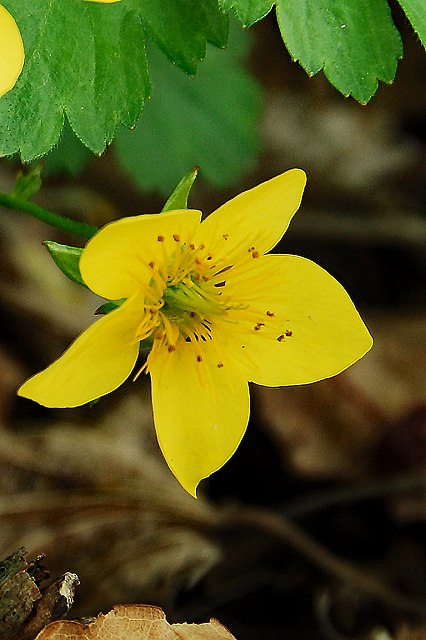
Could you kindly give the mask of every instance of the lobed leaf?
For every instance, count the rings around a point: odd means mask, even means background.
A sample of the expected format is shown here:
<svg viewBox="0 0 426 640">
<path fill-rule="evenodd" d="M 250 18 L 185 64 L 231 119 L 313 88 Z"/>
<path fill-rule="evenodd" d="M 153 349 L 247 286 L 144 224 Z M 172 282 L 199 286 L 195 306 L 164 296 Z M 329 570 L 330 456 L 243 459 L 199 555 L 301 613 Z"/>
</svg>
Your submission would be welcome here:
<svg viewBox="0 0 426 640">
<path fill-rule="evenodd" d="M 322 69 L 329 80 L 344 96 L 352 96 L 361 103 L 367 103 L 377 90 L 379 80 L 389 83 L 393 81 L 397 66 L 397 60 L 402 57 L 402 45 L 400 36 L 393 22 L 389 6 L 386 0 L 305 0 L 278 0 L 277 5 L 278 20 L 283 39 L 294 60 L 299 60 L 304 69 L 312 76 Z"/>
<path fill-rule="evenodd" d="M 398 0 L 400 4 L 411 23 L 414 30 L 419 37 L 424 47 L 426 48 L 426 4 L 425 0 Z"/>
<path fill-rule="evenodd" d="M 164 0 L 161 4 L 156 0 L 125 0 L 110 4 L 78 1 L 45 0 L 29 3 L 18 0 L 5 0 L 4 5 L 14 17 L 22 34 L 26 55 L 24 69 L 13 90 L 0 99 L 0 155 L 9 155 L 18 152 L 26 163 L 46 153 L 58 142 L 66 117 L 75 133 L 92 152 L 101 153 L 114 137 L 119 124 L 132 127 L 136 124 L 150 90 L 145 41 L 147 33 L 170 59 L 188 73 L 195 73 L 198 63 L 205 55 L 206 41 L 223 47 L 227 38 L 227 17 L 219 11 L 216 0 L 189 3 L 185 0 Z"/>
<path fill-rule="evenodd" d="M 270 0 L 219 0 L 219 4 L 222 9 L 226 11 L 233 9 L 236 15 L 244 27 L 247 27 L 252 25 L 267 15 L 271 9 L 274 3 Z"/>
</svg>

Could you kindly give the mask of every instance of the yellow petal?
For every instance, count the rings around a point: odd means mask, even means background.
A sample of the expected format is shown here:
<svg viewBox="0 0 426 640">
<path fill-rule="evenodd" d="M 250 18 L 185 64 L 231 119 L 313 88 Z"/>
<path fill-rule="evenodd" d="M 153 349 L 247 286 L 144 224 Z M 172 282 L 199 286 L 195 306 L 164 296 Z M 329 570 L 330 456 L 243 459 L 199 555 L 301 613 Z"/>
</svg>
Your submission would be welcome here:
<svg viewBox="0 0 426 640">
<path fill-rule="evenodd" d="M 200 231 L 200 240 L 206 244 L 212 252 L 216 246 L 228 255 L 233 255 L 237 253 L 247 255 L 249 247 L 253 247 L 260 253 L 265 253 L 275 246 L 287 229 L 292 218 L 299 207 L 306 182 L 306 175 L 301 169 L 293 169 L 238 195 L 215 211 L 203 221 Z"/>
<path fill-rule="evenodd" d="M 169 353 L 165 348 L 150 365 L 152 384 L 152 400 L 155 424 L 160 447 L 171 470 L 184 488 L 195 497 L 198 482 L 223 466 L 236 450 L 245 432 L 249 415 L 249 403 L 248 384 L 225 362 L 223 367 L 217 367 L 219 360 L 215 353 L 214 344 L 203 343 L 203 361 L 198 363 L 192 345 L 178 343 L 176 351 Z"/>
<path fill-rule="evenodd" d="M 8 11 L 0 4 L 0 97 L 13 88 L 22 70 L 24 62 L 24 47 L 19 29 L 14 19 Z"/>
<path fill-rule="evenodd" d="M 139 344 L 134 341 L 135 331 L 141 316 L 140 300 L 129 300 L 119 308 L 97 321 L 75 340 L 65 353 L 48 367 L 25 382 L 18 391 L 18 395 L 31 399 L 47 407 L 75 407 L 96 399 L 114 390 L 124 382 L 131 372 L 138 356 Z"/>
<path fill-rule="evenodd" d="M 163 262 L 165 253 L 169 255 L 176 251 L 177 244 L 172 236 L 179 236 L 184 242 L 193 237 L 200 220 L 201 212 L 193 210 L 182 210 L 158 214 L 149 214 L 124 218 L 106 225 L 88 242 L 80 260 L 80 271 L 85 282 L 94 292 L 103 297 L 113 299 L 129 297 L 150 281 L 151 272 L 147 265 L 152 261 L 158 264 Z M 159 238 L 164 238 L 160 243 Z"/>
<path fill-rule="evenodd" d="M 342 286 L 326 271 L 311 261 L 297 256 L 287 255 L 268 255 L 253 262 L 249 270 L 233 282 L 230 274 L 225 293 L 233 295 L 233 300 L 248 301 L 252 321 L 245 320 L 238 325 L 239 350 L 246 355 L 247 376 L 250 380 L 261 385 L 274 386 L 306 384 L 336 375 L 360 359 L 372 347 L 372 339 L 349 296 Z M 241 347 L 241 340 L 244 344 L 244 352 Z"/>
</svg>

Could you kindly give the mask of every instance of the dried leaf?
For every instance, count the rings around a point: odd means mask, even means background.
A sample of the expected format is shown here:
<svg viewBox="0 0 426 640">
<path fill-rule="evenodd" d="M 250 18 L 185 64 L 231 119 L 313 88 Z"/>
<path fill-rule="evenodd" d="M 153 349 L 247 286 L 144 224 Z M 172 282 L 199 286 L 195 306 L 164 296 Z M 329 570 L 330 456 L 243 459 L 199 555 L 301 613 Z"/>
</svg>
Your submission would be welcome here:
<svg viewBox="0 0 426 640">
<path fill-rule="evenodd" d="M 78 622 L 68 621 L 53 623 L 49 625 L 37 636 L 36 640 L 178 640 L 235 640 L 234 636 L 216 620 L 212 619 L 209 623 L 199 624 L 169 624 L 166 620 L 165 615 L 160 608 L 146 605 L 118 605 L 105 615 L 101 614 L 92 622 L 86 625 Z"/>
</svg>

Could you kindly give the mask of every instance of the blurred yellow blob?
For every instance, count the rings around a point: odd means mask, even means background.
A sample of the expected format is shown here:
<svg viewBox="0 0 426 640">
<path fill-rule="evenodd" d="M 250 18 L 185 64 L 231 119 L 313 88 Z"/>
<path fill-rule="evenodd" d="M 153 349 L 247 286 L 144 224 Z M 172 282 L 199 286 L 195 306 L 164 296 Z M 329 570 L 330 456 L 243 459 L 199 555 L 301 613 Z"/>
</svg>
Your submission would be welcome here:
<svg viewBox="0 0 426 640">
<path fill-rule="evenodd" d="M 85 0 L 87 1 L 103 3 L 113 3 L 121 1 L 122 0 Z"/>
<path fill-rule="evenodd" d="M 13 88 L 22 70 L 25 56 L 23 43 L 19 29 L 14 19 L 8 11 L 0 4 L 0 97 Z"/>
</svg>

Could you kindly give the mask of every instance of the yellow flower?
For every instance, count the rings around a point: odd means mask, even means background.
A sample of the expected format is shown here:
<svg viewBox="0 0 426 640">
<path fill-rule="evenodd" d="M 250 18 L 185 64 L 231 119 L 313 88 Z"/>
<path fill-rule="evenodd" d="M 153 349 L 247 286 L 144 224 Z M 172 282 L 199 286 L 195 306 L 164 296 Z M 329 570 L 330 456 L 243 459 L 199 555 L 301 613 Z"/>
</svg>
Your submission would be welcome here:
<svg viewBox="0 0 426 640">
<path fill-rule="evenodd" d="M 0 4 L 0 97 L 13 88 L 22 70 L 24 62 L 24 47 L 19 29 L 12 15 Z"/>
<path fill-rule="evenodd" d="M 151 339 L 151 349 L 142 369 L 151 374 L 154 419 L 158 440 L 169 467 L 186 490 L 195 496 L 198 482 L 223 466 L 236 450 L 245 431 L 249 415 L 248 381 L 267 386 L 307 384 L 339 373 L 363 356 L 371 347 L 372 339 L 346 292 L 334 278 L 316 264 L 299 256 L 266 254 L 282 237 L 301 201 L 306 179 L 303 171 L 294 169 L 237 196 L 202 221 L 199 210 L 178 210 L 165 213 L 124 218 L 106 225 L 88 243 L 79 261 L 82 278 L 95 293 L 108 299 L 126 299 L 121 306 L 89 327 L 56 362 L 24 383 L 18 393 L 49 407 L 75 407 L 111 392 L 124 382 L 134 368 L 142 340 Z"/>
</svg>

